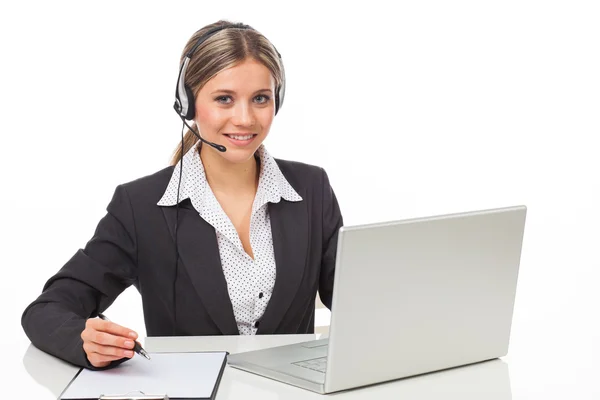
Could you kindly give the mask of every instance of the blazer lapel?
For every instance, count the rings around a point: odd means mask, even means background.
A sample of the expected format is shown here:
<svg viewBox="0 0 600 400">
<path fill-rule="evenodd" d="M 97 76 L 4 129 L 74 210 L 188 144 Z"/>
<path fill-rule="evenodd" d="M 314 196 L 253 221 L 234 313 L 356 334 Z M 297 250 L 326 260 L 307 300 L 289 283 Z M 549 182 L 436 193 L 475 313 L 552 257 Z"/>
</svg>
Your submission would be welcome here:
<svg viewBox="0 0 600 400">
<path fill-rule="evenodd" d="M 273 241 L 274 252 L 276 264 L 276 277 L 273 292 L 259 325 L 258 333 L 265 334 L 271 334 L 275 332 L 296 295 L 305 270 L 308 245 L 308 212 L 306 199 L 296 202 L 290 202 L 282 199 L 277 203 L 269 203 L 269 211 Z"/>
<path fill-rule="evenodd" d="M 208 313 L 224 335 L 235 335 L 239 334 L 221 263 L 216 235 L 213 227 L 204 220 L 200 216 L 187 200 L 180 204 L 179 210 L 178 243 L 178 250 L 179 256 L 189 275 L 194 286 Z M 176 207 L 161 207 L 167 221 L 173 240 L 175 236 Z"/>
</svg>

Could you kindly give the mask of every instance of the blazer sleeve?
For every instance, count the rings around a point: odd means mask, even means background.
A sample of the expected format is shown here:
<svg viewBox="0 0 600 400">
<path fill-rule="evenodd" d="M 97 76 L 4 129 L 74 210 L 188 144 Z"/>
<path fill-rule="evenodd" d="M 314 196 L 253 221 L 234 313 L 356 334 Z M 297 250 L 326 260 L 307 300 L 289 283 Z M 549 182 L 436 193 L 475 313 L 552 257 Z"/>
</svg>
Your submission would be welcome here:
<svg viewBox="0 0 600 400">
<path fill-rule="evenodd" d="M 126 189 L 122 186 L 118 186 L 107 209 L 107 213 L 98 224 L 93 236 L 83 249 L 78 250 L 75 254 L 59 271 L 47 281 L 40 296 L 25 309 L 21 320 L 24 331 L 35 346 L 44 351 L 78 366 L 95 369 L 89 362 L 83 348 L 83 341 L 80 336 L 85 327 L 86 319 L 96 316 L 110 306 L 118 295 L 137 280 L 137 248 L 135 226 L 132 207 Z M 113 362 L 112 366 L 120 362 Z"/>
<path fill-rule="evenodd" d="M 338 234 L 339 230 L 343 225 L 343 219 L 339 205 L 334 192 L 330 185 L 328 177 L 324 169 L 322 180 L 323 184 L 322 193 L 323 198 L 322 209 L 322 222 L 323 232 L 322 257 L 319 282 L 319 294 L 321 301 L 327 308 L 331 310 L 335 268 Z"/>
</svg>

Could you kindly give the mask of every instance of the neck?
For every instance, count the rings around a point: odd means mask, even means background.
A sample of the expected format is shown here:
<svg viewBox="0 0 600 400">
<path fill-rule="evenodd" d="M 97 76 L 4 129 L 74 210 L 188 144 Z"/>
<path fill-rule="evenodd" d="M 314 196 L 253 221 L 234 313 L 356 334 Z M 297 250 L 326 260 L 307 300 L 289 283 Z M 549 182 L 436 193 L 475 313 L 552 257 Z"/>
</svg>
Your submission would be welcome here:
<svg viewBox="0 0 600 400">
<path fill-rule="evenodd" d="M 255 191 L 257 187 L 259 172 L 256 160 L 253 156 L 247 161 L 243 163 L 231 163 L 224 158 L 217 154 L 218 150 L 206 145 L 202 145 L 200 151 L 200 156 L 205 172 L 206 178 L 211 189 L 224 192 L 236 192 L 248 190 Z"/>
</svg>

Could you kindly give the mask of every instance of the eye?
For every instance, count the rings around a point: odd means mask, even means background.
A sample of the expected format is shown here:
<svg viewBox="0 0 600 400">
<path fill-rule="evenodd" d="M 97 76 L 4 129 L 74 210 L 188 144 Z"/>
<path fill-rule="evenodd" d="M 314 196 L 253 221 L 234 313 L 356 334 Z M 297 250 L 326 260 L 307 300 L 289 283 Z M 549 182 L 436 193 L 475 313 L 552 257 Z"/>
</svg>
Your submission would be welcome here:
<svg viewBox="0 0 600 400">
<path fill-rule="evenodd" d="M 257 97 L 254 98 L 259 100 L 257 102 L 260 104 L 264 104 L 268 102 L 270 98 L 269 96 L 260 94 L 262 95 L 260 95 L 255 96 Z"/>
<path fill-rule="evenodd" d="M 230 96 L 222 95 L 224 96 L 219 96 L 215 98 L 215 101 L 222 104 L 228 104 L 231 102 L 231 98 Z"/>
</svg>

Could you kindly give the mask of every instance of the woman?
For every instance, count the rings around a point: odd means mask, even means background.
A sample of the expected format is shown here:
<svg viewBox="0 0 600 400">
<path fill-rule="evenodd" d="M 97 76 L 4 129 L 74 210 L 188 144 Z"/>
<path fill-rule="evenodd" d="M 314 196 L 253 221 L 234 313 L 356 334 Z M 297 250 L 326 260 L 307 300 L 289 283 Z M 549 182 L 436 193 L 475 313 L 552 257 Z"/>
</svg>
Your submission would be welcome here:
<svg viewBox="0 0 600 400">
<path fill-rule="evenodd" d="M 136 333 L 127 328 L 97 317 L 132 283 L 141 292 L 146 327 L 148 336 L 189 335 L 294 334 L 313 332 L 316 290 L 324 304 L 331 309 L 337 234 L 343 222 L 339 207 L 324 170 L 318 167 L 272 158 L 262 144 L 283 101 L 285 82 L 282 61 L 273 45 L 258 32 L 246 25 L 220 21 L 196 32 L 188 42 L 183 53 L 177 89 L 175 108 L 182 119 L 194 121 L 173 158 L 172 165 L 152 175 L 118 186 L 92 239 L 69 260 L 45 285 L 42 293 L 25 311 L 22 318 L 23 329 L 35 346 L 71 363 L 93 369 L 109 367 L 131 358 Z"/>
</svg>

